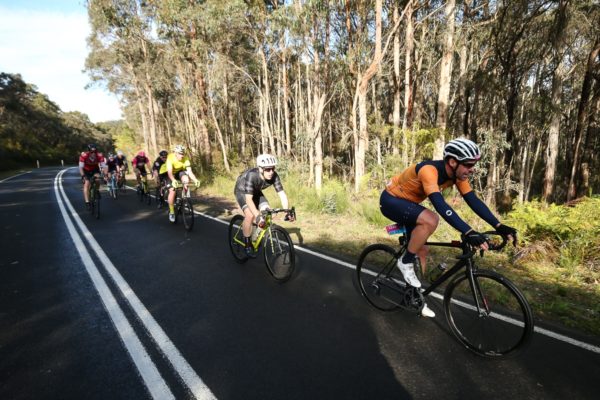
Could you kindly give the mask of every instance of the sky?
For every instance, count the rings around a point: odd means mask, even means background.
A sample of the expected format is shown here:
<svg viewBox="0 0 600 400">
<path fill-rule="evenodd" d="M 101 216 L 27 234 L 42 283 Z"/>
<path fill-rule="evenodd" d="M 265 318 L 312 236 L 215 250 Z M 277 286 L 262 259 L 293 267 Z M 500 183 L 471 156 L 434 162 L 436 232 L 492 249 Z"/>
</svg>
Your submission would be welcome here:
<svg viewBox="0 0 600 400">
<path fill-rule="evenodd" d="M 88 51 L 86 39 L 90 32 L 84 0 L 0 0 L 0 72 L 20 74 L 25 82 L 37 86 L 38 91 L 45 94 L 64 111 L 79 111 L 88 115 L 93 123 L 121 119 L 121 113 L 117 97 L 98 85 L 88 89 L 84 87 L 91 82 L 86 73 L 82 72 Z"/>
</svg>

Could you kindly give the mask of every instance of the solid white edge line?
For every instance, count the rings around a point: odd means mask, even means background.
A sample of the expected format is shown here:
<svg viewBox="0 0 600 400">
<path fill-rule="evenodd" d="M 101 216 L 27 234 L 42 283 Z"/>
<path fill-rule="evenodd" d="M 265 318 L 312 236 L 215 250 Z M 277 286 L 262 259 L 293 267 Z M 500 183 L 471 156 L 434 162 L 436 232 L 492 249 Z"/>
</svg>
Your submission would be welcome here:
<svg viewBox="0 0 600 400">
<path fill-rule="evenodd" d="M 130 357 L 134 363 L 146 387 L 153 399 L 176 399 L 172 393 L 145 349 L 117 302 L 97 268 L 67 213 L 64 203 L 58 188 L 58 184 L 65 170 L 63 170 L 55 177 L 54 186 L 55 193 L 60 210 L 74 244 L 107 312 L 117 331 Z M 62 196 L 65 195 L 61 187 Z"/>
<path fill-rule="evenodd" d="M 217 399 L 214 395 L 181 354 L 166 334 L 139 299 L 121 275 L 92 235 L 83 223 L 79 216 L 66 198 L 66 203 L 70 211 L 72 216 L 88 242 L 121 292 L 123 296 L 129 303 L 139 319 L 153 339 L 161 351 L 166 357 L 174 369 L 197 400 L 198 399 L 204 400 Z M 66 197 L 61 182 L 60 187 L 62 193 Z"/>
<path fill-rule="evenodd" d="M 535 326 L 534 331 L 538 333 L 570 344 L 600 354 L 600 347 L 589 344 L 558 333 L 553 332 L 546 329 Z M 356 270 L 356 266 L 347 262 L 334 258 L 303 247 L 294 243 L 294 247 L 304 252 L 348 268 Z M 216 221 L 225 225 L 229 225 L 229 222 L 206 214 L 195 210 L 194 213 L 209 219 Z M 441 300 L 444 298 L 440 294 L 433 292 L 429 295 Z M 508 322 L 510 322 L 508 316 L 503 318 Z"/>
<path fill-rule="evenodd" d="M 31 171 L 27 171 L 13 176 L 11 176 L 2 180 L 0 180 L 0 183 L 2 183 L 9 180 L 26 174 L 31 173 Z"/>
</svg>

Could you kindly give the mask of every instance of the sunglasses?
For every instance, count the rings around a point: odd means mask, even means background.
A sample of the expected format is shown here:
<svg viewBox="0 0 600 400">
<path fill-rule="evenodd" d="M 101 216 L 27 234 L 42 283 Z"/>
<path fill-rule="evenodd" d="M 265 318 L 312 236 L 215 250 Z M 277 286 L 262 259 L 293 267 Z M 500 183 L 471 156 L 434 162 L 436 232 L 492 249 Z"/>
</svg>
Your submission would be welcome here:
<svg viewBox="0 0 600 400">
<path fill-rule="evenodd" d="M 270 172 L 275 170 L 275 167 L 263 167 L 263 170 L 266 172 Z"/>
<path fill-rule="evenodd" d="M 462 163 L 462 164 L 465 168 L 470 169 L 475 167 L 476 163 Z"/>
</svg>

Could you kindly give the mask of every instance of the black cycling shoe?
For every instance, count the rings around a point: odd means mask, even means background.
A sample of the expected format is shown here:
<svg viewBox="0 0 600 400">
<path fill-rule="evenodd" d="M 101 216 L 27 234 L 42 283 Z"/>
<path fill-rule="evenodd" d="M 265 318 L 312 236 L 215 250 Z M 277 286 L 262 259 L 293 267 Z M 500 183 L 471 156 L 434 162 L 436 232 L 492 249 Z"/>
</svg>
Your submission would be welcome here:
<svg viewBox="0 0 600 400">
<path fill-rule="evenodd" d="M 252 247 L 245 247 L 245 251 L 246 255 L 250 258 L 255 258 L 257 257 L 256 253 Z"/>
<path fill-rule="evenodd" d="M 86 208 L 86 210 L 89 210 L 87 211 L 91 210 L 91 204 L 90 202 L 86 202 L 85 204 Z"/>
</svg>

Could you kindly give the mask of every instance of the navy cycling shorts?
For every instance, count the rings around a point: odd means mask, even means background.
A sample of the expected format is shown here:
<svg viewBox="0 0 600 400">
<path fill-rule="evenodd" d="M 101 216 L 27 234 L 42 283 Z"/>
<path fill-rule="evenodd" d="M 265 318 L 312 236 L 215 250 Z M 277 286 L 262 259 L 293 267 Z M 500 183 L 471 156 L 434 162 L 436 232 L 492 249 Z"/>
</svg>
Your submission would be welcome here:
<svg viewBox="0 0 600 400">
<path fill-rule="evenodd" d="M 395 197 L 390 194 L 384 189 L 380 197 L 380 210 L 385 217 L 401 225 L 405 226 L 407 237 L 410 237 L 411 232 L 416 227 L 418 217 L 426 208 L 409 200 Z"/>
</svg>

